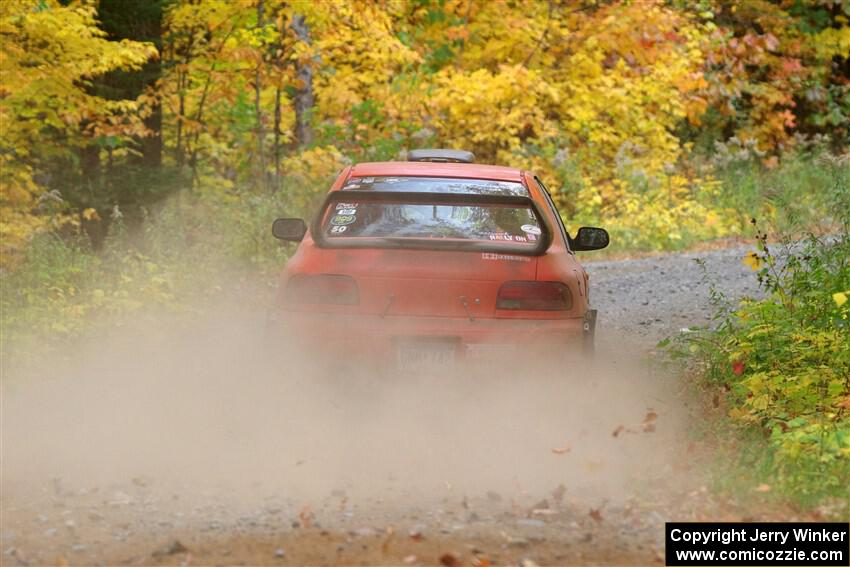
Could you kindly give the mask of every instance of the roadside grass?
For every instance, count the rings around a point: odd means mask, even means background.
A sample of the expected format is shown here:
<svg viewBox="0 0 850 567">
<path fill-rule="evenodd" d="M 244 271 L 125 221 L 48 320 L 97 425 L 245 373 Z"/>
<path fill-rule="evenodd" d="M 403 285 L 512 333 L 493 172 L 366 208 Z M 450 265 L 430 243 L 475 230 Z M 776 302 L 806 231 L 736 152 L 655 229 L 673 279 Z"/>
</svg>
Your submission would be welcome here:
<svg viewBox="0 0 850 567">
<path fill-rule="evenodd" d="M 199 195 L 184 195 L 162 205 L 136 230 L 128 230 L 120 217 L 112 219 L 110 234 L 100 250 L 94 250 L 85 234 L 76 227 L 65 226 L 58 230 L 39 234 L 30 242 L 21 266 L 1 276 L 2 292 L 0 296 L 0 352 L 4 365 L 37 363 L 99 333 L 126 326 L 154 322 L 161 313 L 196 315 L 237 286 L 246 284 L 251 290 L 242 297 L 246 307 L 260 307 L 270 302 L 277 268 L 285 261 L 289 248 L 270 237 L 271 222 L 284 207 L 281 196 L 266 195 L 256 199 L 221 200 Z"/>
<path fill-rule="evenodd" d="M 727 298 L 711 286 L 711 298 L 716 310 L 713 324 L 662 342 L 676 359 L 685 360 L 696 377 L 696 388 L 721 409 L 724 417 L 714 424 L 720 446 L 733 447 L 724 454 L 731 464 L 726 490 L 736 490 L 756 483 L 764 491 L 806 510 L 818 506 L 835 507 L 846 517 L 850 512 L 850 323 L 850 179 L 845 162 L 824 163 L 833 187 L 825 194 L 832 199 L 823 205 L 829 210 L 837 230 L 828 236 L 811 235 L 802 240 L 786 238 L 777 244 L 755 226 L 757 248 L 742 260 L 752 268 L 763 292 L 762 298 Z"/>
<path fill-rule="evenodd" d="M 766 518 L 790 520 L 797 519 L 827 519 L 837 521 L 850 521 L 850 498 L 846 484 L 841 487 L 838 483 L 849 471 L 823 470 L 819 467 L 807 465 L 788 470 L 777 461 L 775 450 L 763 432 L 752 428 L 743 428 L 728 419 L 728 406 L 722 403 L 715 407 L 710 401 L 722 396 L 718 388 L 710 389 L 696 376 L 693 387 L 708 403 L 701 408 L 703 419 L 694 421 L 690 433 L 693 440 L 704 448 L 699 454 L 697 463 L 709 489 L 723 500 L 727 511 L 745 518 L 759 519 Z"/>
<path fill-rule="evenodd" d="M 794 231 L 804 230 L 814 232 L 834 230 L 840 221 L 832 207 L 837 203 L 836 174 L 845 175 L 850 165 L 841 157 L 830 154 L 819 146 L 802 142 L 796 151 L 786 153 L 779 162 L 769 161 L 769 166 L 759 158 L 755 149 L 739 145 L 730 149 L 727 144 L 709 160 L 708 172 L 712 173 L 724 189 L 715 193 L 713 207 L 734 213 L 736 235 L 750 235 L 749 224 L 751 218 L 758 218 L 763 224 L 780 228 L 782 234 L 787 235 Z"/>
</svg>

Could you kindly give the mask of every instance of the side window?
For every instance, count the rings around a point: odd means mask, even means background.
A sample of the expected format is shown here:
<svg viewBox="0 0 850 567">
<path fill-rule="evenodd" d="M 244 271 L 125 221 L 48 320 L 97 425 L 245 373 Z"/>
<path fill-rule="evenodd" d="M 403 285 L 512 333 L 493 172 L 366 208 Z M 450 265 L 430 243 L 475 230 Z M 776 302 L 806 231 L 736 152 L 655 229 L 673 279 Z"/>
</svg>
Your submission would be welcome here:
<svg viewBox="0 0 850 567">
<path fill-rule="evenodd" d="M 557 225 L 568 250 L 571 252 L 571 239 L 567 233 L 560 215 L 548 190 L 539 178 L 535 176 L 534 178 L 542 192 L 556 220 Z"/>
</svg>

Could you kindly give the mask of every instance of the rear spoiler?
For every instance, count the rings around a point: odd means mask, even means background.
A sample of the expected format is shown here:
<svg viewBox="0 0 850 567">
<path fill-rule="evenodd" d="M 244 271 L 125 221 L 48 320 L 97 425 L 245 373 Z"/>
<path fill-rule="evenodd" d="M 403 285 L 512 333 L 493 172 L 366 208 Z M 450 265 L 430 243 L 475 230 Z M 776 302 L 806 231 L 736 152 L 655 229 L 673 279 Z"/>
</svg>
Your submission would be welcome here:
<svg viewBox="0 0 850 567">
<path fill-rule="evenodd" d="M 553 232 L 537 205 L 531 198 L 526 196 L 459 193 L 432 193 L 418 192 L 337 190 L 330 193 L 313 221 L 311 228 L 312 237 L 317 246 L 324 248 L 397 248 L 431 250 L 450 250 L 507 253 L 531 256 L 539 256 L 545 253 L 551 242 Z M 344 237 L 326 238 L 322 226 L 322 221 L 327 211 L 339 202 L 377 202 L 438 205 L 512 205 L 531 209 L 538 220 L 541 230 L 537 243 L 533 248 L 525 245 L 479 241 L 467 241 L 431 239 L 372 237 Z"/>
</svg>

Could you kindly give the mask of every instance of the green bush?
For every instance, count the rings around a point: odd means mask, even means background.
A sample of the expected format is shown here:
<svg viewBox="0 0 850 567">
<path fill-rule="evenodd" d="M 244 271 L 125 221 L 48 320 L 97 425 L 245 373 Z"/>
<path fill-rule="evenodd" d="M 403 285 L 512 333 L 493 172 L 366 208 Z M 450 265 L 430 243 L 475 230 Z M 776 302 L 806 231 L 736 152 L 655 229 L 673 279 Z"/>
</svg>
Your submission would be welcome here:
<svg viewBox="0 0 850 567">
<path fill-rule="evenodd" d="M 674 353 L 695 359 L 706 387 L 716 387 L 724 395 L 729 419 L 747 432 L 759 431 L 768 447 L 770 476 L 783 493 L 806 504 L 832 497 L 847 499 L 850 482 L 850 300 L 850 233 L 848 229 L 850 209 L 834 209 L 840 230 L 826 237 L 809 236 L 802 240 L 786 239 L 776 252 L 764 232 L 757 232 L 758 249 L 743 259 L 754 270 L 764 296 L 746 299 L 737 306 L 712 288 L 712 298 L 717 308 L 714 327 L 682 335 L 673 342 Z M 840 167 L 831 170 L 833 202 L 841 203 L 850 191 L 846 168 Z"/>
<path fill-rule="evenodd" d="M 847 177 L 847 171 L 850 166 L 846 159 L 830 154 L 822 141 L 801 142 L 796 150 L 785 153 L 779 161 L 771 160 L 772 167 L 765 166 L 762 157 L 751 144 L 742 144 L 733 138 L 728 144 L 717 144 L 716 153 L 709 159 L 710 169 L 720 183 L 720 190 L 713 195 L 710 205 L 718 210 L 733 211 L 739 233 L 745 233 L 750 218 L 757 217 L 789 233 L 796 230 L 834 227 L 838 216 L 831 208 L 838 203 L 836 175 Z"/>
</svg>

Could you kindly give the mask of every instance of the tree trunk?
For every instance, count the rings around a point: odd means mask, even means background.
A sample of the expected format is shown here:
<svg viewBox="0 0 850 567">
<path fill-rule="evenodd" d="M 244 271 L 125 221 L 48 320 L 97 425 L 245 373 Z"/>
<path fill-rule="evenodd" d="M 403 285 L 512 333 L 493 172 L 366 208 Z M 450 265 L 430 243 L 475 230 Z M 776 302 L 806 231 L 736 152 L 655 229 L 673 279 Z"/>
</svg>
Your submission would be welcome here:
<svg viewBox="0 0 850 567">
<path fill-rule="evenodd" d="M 256 67 L 254 86 L 255 94 L 255 109 L 257 124 L 257 152 L 259 171 L 259 179 L 262 187 L 267 186 L 266 171 L 266 163 L 264 147 L 264 140 L 265 134 L 261 104 L 262 78 L 262 68 L 264 60 L 261 54 Z M 260 28 L 264 25 L 264 0 L 258 0 L 257 5 L 257 27 Z"/>
<path fill-rule="evenodd" d="M 297 145 L 302 147 L 311 144 L 313 140 L 313 133 L 311 125 L 311 115 L 314 104 L 313 83 L 313 61 L 312 59 L 305 61 L 296 61 L 296 69 L 298 81 L 298 89 L 296 90 L 294 102 L 296 117 L 296 124 L 295 141 Z M 291 26 L 297 37 L 309 46 L 311 42 L 309 28 L 303 15 L 294 15 Z"/>
<path fill-rule="evenodd" d="M 162 47 L 162 24 L 164 0 L 101 0 L 98 4 L 98 17 L 110 40 L 121 40 L 125 39 L 152 42 L 161 53 Z M 101 93 L 109 98 L 124 99 L 135 99 L 148 89 L 154 89 L 162 74 L 162 65 L 160 56 L 150 60 L 138 71 L 116 71 L 97 81 Z M 162 165 L 162 109 L 156 102 L 151 109 L 151 113 L 143 120 L 149 134 L 136 140 L 142 154 L 135 162 L 145 167 L 158 168 Z"/>
<path fill-rule="evenodd" d="M 81 179 L 84 186 L 82 190 L 84 203 L 84 208 L 95 207 L 97 198 L 102 191 L 103 176 L 99 145 L 93 143 L 80 149 L 80 162 L 82 175 Z M 100 250 L 106 240 L 109 219 L 86 218 L 81 211 L 79 215 L 80 226 L 87 236 L 94 250 Z"/>
<path fill-rule="evenodd" d="M 281 176 L 280 161 L 281 148 L 280 139 L 281 107 L 281 87 L 278 85 L 275 92 L 274 127 L 273 157 L 275 170 L 273 184 L 271 188 L 271 192 L 276 192 L 280 187 L 280 180 Z"/>
<path fill-rule="evenodd" d="M 151 109 L 151 113 L 145 118 L 144 123 L 149 134 L 141 140 L 142 144 L 142 153 L 141 162 L 144 166 L 159 169 L 162 164 L 162 151 L 163 147 L 162 130 L 162 108 L 158 98 Z M 147 62 L 142 72 L 144 76 L 144 89 L 154 90 L 162 76 L 162 68 L 161 57 L 157 57 Z M 154 3 L 159 9 L 155 11 L 152 18 L 148 23 L 149 27 L 148 35 L 161 53 L 162 49 L 162 4 Z"/>
</svg>

